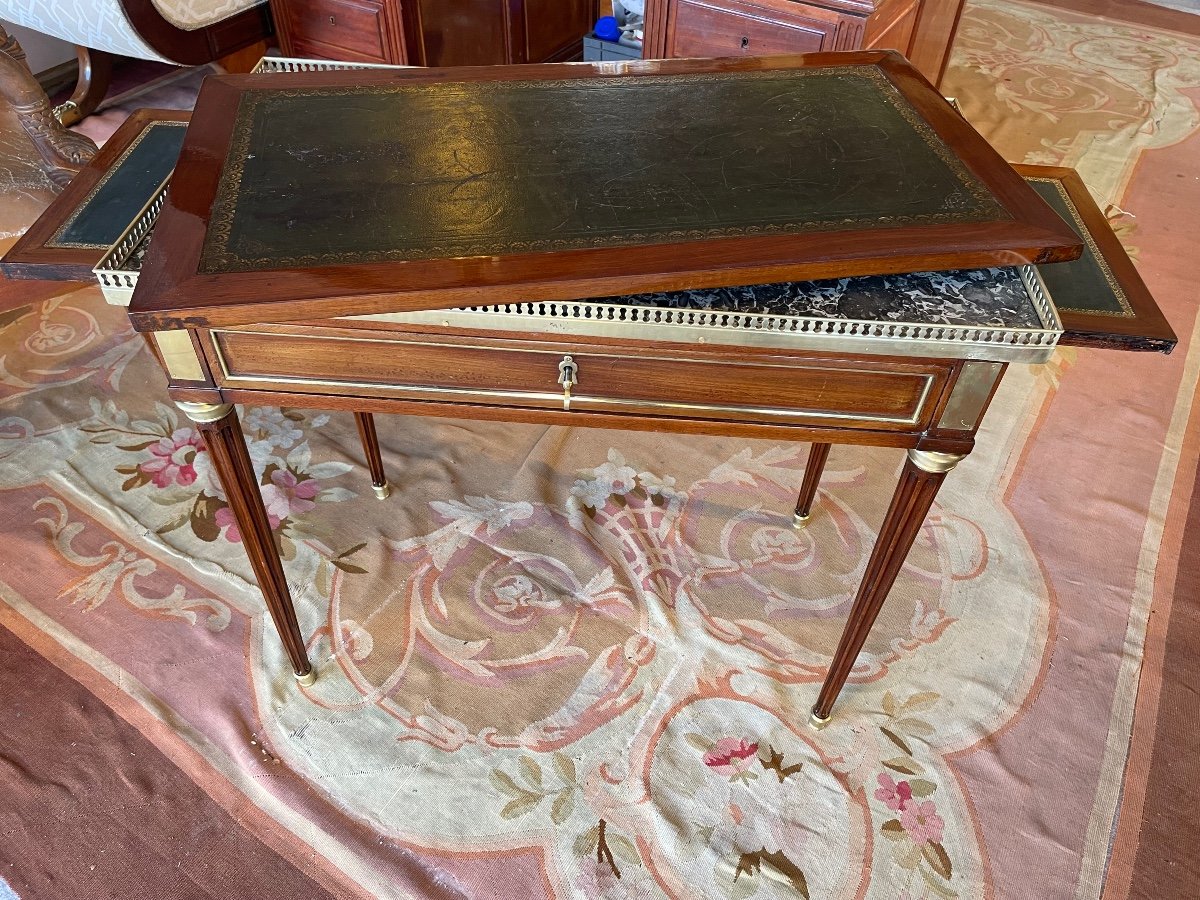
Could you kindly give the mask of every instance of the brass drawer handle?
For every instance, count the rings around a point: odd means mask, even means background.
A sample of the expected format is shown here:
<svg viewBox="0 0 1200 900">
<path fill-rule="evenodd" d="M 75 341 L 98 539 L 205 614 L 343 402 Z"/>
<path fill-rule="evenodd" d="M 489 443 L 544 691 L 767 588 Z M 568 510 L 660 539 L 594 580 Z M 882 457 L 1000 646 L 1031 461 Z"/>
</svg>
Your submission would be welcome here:
<svg viewBox="0 0 1200 900">
<path fill-rule="evenodd" d="M 558 367 L 559 372 L 558 383 L 563 386 L 563 410 L 570 410 L 571 394 L 571 387 L 578 383 L 578 365 L 570 355 L 565 355 Z"/>
</svg>

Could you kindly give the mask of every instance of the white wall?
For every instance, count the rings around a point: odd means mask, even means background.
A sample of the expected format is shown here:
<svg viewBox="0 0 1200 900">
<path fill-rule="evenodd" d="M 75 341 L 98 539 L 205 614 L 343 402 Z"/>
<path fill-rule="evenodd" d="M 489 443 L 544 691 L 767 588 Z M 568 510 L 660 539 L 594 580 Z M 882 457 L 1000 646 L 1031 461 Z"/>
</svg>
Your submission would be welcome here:
<svg viewBox="0 0 1200 900">
<path fill-rule="evenodd" d="M 41 73 L 57 65 L 75 59 L 74 45 L 26 28 L 3 22 L 6 31 L 17 39 L 26 53 L 29 64 L 35 74 Z"/>
</svg>

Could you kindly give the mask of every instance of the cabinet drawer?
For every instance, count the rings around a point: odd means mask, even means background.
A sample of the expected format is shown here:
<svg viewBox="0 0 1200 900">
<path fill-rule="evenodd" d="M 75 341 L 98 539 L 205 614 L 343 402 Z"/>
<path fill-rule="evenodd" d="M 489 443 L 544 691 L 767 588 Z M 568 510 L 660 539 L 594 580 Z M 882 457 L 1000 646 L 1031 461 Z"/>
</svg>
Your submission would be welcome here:
<svg viewBox="0 0 1200 900">
<path fill-rule="evenodd" d="M 276 326 L 269 329 L 211 331 L 210 360 L 222 387 L 313 393 L 337 393 L 435 402 L 563 410 L 565 406 L 559 366 L 569 355 L 577 373 L 568 408 L 572 411 L 798 425 L 851 426 L 858 421 L 883 430 L 912 431 L 925 428 L 953 366 L 945 361 L 931 360 L 909 363 L 881 357 L 877 362 L 712 349 L 709 353 L 681 347 L 678 351 L 573 343 L 322 328 L 318 334 L 301 326 Z"/>
<path fill-rule="evenodd" d="M 286 27 L 289 40 L 296 53 L 311 53 L 318 56 L 382 62 L 388 62 L 385 22 L 385 11 L 381 3 L 370 0 L 290 0 L 285 5 L 287 18 Z"/>
<path fill-rule="evenodd" d="M 789 53 L 805 53 L 837 49 L 837 39 L 843 16 L 831 11 L 794 2 L 743 2 L 739 0 L 676 0 L 671 5 L 671 17 L 668 27 L 666 55 L 672 58 L 705 57 L 756 56 Z"/>
</svg>

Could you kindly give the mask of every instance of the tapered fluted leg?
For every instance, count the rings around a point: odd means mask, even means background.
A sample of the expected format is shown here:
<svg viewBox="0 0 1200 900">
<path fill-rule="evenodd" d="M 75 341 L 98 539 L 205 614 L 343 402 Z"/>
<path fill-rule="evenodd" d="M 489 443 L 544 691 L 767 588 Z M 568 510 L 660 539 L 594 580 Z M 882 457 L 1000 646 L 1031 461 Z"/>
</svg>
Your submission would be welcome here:
<svg viewBox="0 0 1200 900">
<path fill-rule="evenodd" d="M 313 684 L 316 674 L 308 658 L 268 517 L 235 409 L 231 404 L 213 404 L 177 402 L 178 406 L 197 426 L 203 437 L 237 525 L 245 548 L 270 613 L 298 680 L 305 685 Z"/>
<path fill-rule="evenodd" d="M 831 447 L 830 443 L 814 443 L 811 447 L 807 463 L 805 469 L 804 478 L 795 509 L 793 525 L 799 528 L 807 524 L 811 516 L 811 508 L 815 499 L 821 476 Z"/>
<path fill-rule="evenodd" d="M 386 499 L 390 493 L 390 488 L 386 478 L 372 413 L 355 412 L 355 417 L 364 453 L 371 476 L 373 489 L 378 499 Z"/>
<path fill-rule="evenodd" d="M 821 727 L 828 721 L 834 704 L 877 616 L 919 532 L 945 476 L 962 459 L 962 455 L 915 450 L 910 450 L 894 494 L 827 675 L 810 718 L 811 725 Z"/>
</svg>

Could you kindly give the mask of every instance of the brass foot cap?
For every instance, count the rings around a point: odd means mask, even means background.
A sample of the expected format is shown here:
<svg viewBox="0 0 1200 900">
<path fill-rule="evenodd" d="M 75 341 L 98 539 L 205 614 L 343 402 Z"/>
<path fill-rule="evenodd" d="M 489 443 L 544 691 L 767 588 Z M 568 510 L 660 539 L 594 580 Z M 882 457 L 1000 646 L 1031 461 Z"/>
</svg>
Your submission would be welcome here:
<svg viewBox="0 0 1200 900">
<path fill-rule="evenodd" d="M 301 685 L 306 687 L 311 686 L 314 684 L 317 678 L 317 672 L 315 668 L 311 668 L 308 672 L 302 675 L 298 674 L 295 675 L 296 681 Z"/>
<path fill-rule="evenodd" d="M 794 513 L 793 518 L 793 527 L 798 528 L 802 528 L 807 525 L 811 518 L 811 511 L 810 513 L 802 515 L 798 513 Z"/>
<path fill-rule="evenodd" d="M 809 723 L 812 728 L 819 730 L 824 728 L 829 722 L 832 716 L 820 717 L 814 709 L 810 714 Z"/>
<path fill-rule="evenodd" d="M 377 498 L 381 500 L 388 498 L 390 494 L 390 485 L 386 482 L 381 485 L 372 485 L 372 488 Z"/>
</svg>

